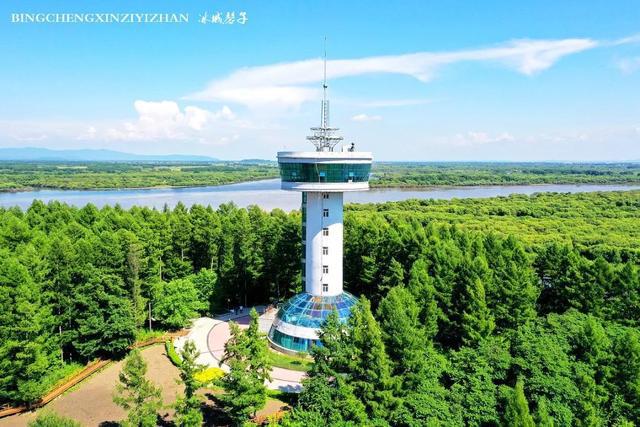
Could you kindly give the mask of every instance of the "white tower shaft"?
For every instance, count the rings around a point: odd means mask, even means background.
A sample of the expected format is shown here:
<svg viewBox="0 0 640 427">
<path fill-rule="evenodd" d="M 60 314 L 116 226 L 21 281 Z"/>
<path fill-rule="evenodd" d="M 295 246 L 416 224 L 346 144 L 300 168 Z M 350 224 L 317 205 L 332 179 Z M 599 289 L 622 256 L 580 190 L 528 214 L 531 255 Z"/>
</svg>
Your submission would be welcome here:
<svg viewBox="0 0 640 427">
<path fill-rule="evenodd" d="M 307 192 L 303 199 L 303 208 L 306 209 L 305 240 L 305 291 L 315 296 L 334 296 L 343 293 L 343 192 Z"/>
</svg>

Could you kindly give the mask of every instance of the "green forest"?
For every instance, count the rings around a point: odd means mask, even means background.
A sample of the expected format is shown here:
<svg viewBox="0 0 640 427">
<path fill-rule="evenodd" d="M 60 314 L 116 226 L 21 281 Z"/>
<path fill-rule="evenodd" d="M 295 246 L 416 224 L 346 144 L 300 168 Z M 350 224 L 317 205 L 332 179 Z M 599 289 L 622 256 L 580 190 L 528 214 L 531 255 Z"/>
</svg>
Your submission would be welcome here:
<svg viewBox="0 0 640 427">
<path fill-rule="evenodd" d="M 21 191 L 44 188 L 53 189 L 107 189 L 204 186 L 219 185 L 262 179 L 276 178 L 280 175 L 275 161 L 252 161 L 207 163 L 203 162 L 182 163 L 171 162 L 0 162 L 0 191 Z M 376 162 L 373 166 L 370 184 L 374 187 L 472 186 L 479 185 L 573 184 L 640 184 L 640 163 L 603 163 L 599 164 L 579 163 L 572 164 L 554 163 L 526 163 L 436 162 L 432 163 Z"/>
<path fill-rule="evenodd" d="M 345 209 L 344 288 L 361 298 L 346 326 L 331 317 L 322 330 L 322 347 L 314 347 L 309 378 L 293 409 L 280 423 L 290 426 L 420 426 L 424 425 L 617 426 L 640 424 L 640 191 L 573 194 L 554 194 L 454 201 L 417 200 L 375 205 L 350 205 Z M 147 325 L 150 306 L 154 329 L 179 329 L 197 315 L 216 313 L 240 304 L 247 306 L 282 301 L 300 291 L 301 218 L 299 212 L 263 211 L 255 206 L 244 210 L 229 203 L 216 208 L 197 206 L 161 210 L 88 205 L 81 208 L 35 201 L 28 210 L 0 208 L 0 403 L 34 402 L 73 367 L 98 357 L 122 357 Z M 240 358 L 234 364 L 249 363 Z"/>
</svg>

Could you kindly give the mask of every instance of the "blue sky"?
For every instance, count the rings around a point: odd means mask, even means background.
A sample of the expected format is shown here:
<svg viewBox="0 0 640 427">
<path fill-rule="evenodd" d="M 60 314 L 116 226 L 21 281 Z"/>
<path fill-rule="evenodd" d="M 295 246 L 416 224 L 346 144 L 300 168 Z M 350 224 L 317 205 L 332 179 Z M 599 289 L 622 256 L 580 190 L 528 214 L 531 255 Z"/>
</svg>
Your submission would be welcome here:
<svg viewBox="0 0 640 427">
<path fill-rule="evenodd" d="M 305 140 L 309 126 L 318 125 L 323 36 L 327 35 L 332 125 L 340 126 L 346 142 L 355 141 L 359 149 L 372 150 L 377 160 L 640 160 L 640 7 L 636 1 L 438 1 L 190 1 L 21 1 L 0 3 L 0 147 L 36 146 L 51 148 L 103 148 L 139 153 L 190 153 L 230 159 L 274 157 L 277 150 L 311 148 Z M 55 24 L 11 23 L 12 13 L 129 13 L 189 13 L 189 24 Z M 204 13 L 246 12 L 246 24 L 199 24 L 198 19 Z"/>
</svg>

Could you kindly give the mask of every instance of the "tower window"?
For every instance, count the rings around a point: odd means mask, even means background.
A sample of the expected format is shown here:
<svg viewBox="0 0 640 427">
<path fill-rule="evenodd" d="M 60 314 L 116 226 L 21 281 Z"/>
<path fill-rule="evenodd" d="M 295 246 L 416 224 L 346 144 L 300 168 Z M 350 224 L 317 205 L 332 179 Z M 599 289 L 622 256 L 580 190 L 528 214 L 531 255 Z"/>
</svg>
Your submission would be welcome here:
<svg viewBox="0 0 640 427">
<path fill-rule="evenodd" d="M 322 250 L 322 254 L 324 255 L 328 255 L 328 247 L 323 247 Z"/>
<path fill-rule="evenodd" d="M 329 273 L 329 269 L 328 265 L 323 265 L 323 274 L 327 274 Z"/>
<path fill-rule="evenodd" d="M 329 217 L 329 209 L 323 209 L 323 217 Z"/>
<path fill-rule="evenodd" d="M 322 194 L 323 199 L 329 199 L 329 193 L 325 193 L 327 192 L 323 193 Z"/>
<path fill-rule="evenodd" d="M 322 285 L 322 288 L 323 292 L 328 292 L 328 283 L 327 285 L 326 283 Z"/>
<path fill-rule="evenodd" d="M 329 229 L 325 227 L 325 228 L 322 229 L 323 235 L 324 236 L 328 236 L 329 234 Z"/>
</svg>

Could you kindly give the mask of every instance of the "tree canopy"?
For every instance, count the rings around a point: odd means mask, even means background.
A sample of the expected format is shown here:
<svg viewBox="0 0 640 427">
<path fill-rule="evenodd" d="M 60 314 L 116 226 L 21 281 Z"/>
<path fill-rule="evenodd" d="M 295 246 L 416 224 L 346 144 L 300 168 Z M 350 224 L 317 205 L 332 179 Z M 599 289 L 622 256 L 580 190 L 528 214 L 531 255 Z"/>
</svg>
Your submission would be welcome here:
<svg viewBox="0 0 640 427">
<path fill-rule="evenodd" d="M 321 332 L 322 345 L 311 351 L 314 362 L 303 392 L 287 422 L 296 425 L 416 425 L 443 424 L 496 425 L 517 422 L 559 426 L 640 424 L 640 359 L 639 192 L 568 195 L 556 194 L 459 201 L 416 201 L 347 207 L 345 213 L 345 289 L 361 297 L 346 325 L 331 316 Z M 300 291 L 300 214 L 223 205 L 217 209 L 199 206 L 170 209 L 73 207 L 36 201 L 28 210 L 0 208 L 0 401 L 5 402 L 33 402 L 63 375 L 65 367 L 100 357 L 124 356 L 139 330 L 148 326 L 150 302 L 153 328 L 181 328 L 193 317 L 227 310 L 231 307 L 281 301 Z M 227 379 L 237 392 L 238 417 L 247 417 L 264 401 L 265 341 L 255 326 L 243 332 L 236 328 L 227 350 L 232 373 Z"/>
</svg>

